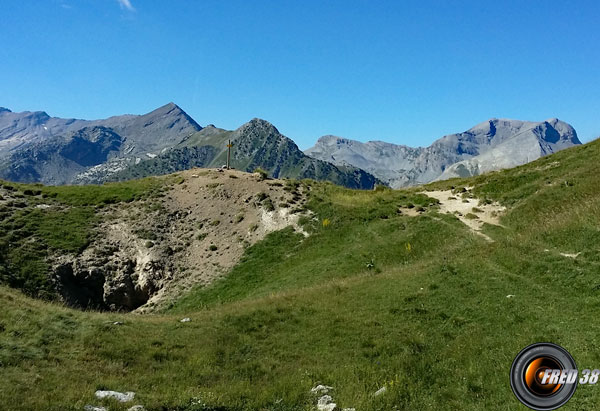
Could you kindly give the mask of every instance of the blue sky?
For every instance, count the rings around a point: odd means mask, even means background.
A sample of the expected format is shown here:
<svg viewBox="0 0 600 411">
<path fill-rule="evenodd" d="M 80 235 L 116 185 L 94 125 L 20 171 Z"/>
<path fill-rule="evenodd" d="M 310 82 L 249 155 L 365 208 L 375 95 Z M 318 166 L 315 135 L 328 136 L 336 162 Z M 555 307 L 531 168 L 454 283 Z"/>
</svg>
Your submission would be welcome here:
<svg viewBox="0 0 600 411">
<path fill-rule="evenodd" d="M 255 116 L 269 120 L 302 148 L 310 147 L 320 135 L 333 134 L 364 141 L 379 140 L 424 147 L 443 135 L 463 131 L 494 116 L 536 121 L 556 117 L 573 124 L 583 142 L 600 135 L 600 2 L 596 1 L 382 1 L 314 1 L 52 0 L 3 0 L 0 34 L 0 104 L 14 111 L 43 110 L 54 116 L 95 119 L 125 113 L 142 114 L 173 100 L 202 125 L 211 123 L 232 130 Z"/>
</svg>

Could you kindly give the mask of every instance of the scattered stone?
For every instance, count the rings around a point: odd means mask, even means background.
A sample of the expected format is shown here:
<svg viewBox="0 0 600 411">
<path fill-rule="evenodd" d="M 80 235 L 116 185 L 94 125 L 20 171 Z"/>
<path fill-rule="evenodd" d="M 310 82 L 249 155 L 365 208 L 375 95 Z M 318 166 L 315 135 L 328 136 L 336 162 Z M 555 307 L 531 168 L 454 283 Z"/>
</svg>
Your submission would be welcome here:
<svg viewBox="0 0 600 411">
<path fill-rule="evenodd" d="M 510 294 L 505 297 L 507 298 L 513 298 L 516 296 L 514 295 Z"/>
<path fill-rule="evenodd" d="M 356 411 L 356 409 L 354 408 L 343 408 L 342 411 Z"/>
<path fill-rule="evenodd" d="M 101 399 L 110 398 L 115 399 L 121 402 L 126 402 L 131 401 L 135 397 L 135 393 L 134 392 L 130 392 L 122 393 L 114 391 L 105 391 L 99 390 L 95 392 L 95 396 L 99 399 Z"/>
<path fill-rule="evenodd" d="M 190 322 L 191 320 L 191 319 L 187 317 L 182 319 L 179 321 L 182 323 Z"/>
<path fill-rule="evenodd" d="M 374 393 L 374 396 L 379 396 L 383 394 L 387 391 L 387 389 L 384 385 L 384 387 L 382 387 Z"/>
<path fill-rule="evenodd" d="M 320 411 L 332 411 L 336 408 L 336 404 L 332 402 L 333 398 L 332 397 L 328 395 L 323 395 L 325 396 L 320 397 L 317 404 L 317 409 Z"/>
<path fill-rule="evenodd" d="M 89 405 L 85 405 L 84 407 L 84 411 L 108 411 L 105 407 L 99 406 Z"/>
<path fill-rule="evenodd" d="M 114 324 L 112 325 L 117 325 L 117 326 L 125 324 L 122 322 L 117 321 L 112 323 Z"/>
<path fill-rule="evenodd" d="M 581 254 L 581 252 L 575 253 L 577 254 L 563 253 L 561 251 L 560 255 L 566 257 L 575 259 L 576 258 Z"/>
<path fill-rule="evenodd" d="M 332 387 L 319 384 L 311 389 L 311 393 L 316 394 L 326 394 L 331 390 L 334 388 Z"/>
<path fill-rule="evenodd" d="M 129 408 L 127 411 L 146 411 L 146 409 L 141 405 L 136 405 L 134 406 Z"/>
</svg>

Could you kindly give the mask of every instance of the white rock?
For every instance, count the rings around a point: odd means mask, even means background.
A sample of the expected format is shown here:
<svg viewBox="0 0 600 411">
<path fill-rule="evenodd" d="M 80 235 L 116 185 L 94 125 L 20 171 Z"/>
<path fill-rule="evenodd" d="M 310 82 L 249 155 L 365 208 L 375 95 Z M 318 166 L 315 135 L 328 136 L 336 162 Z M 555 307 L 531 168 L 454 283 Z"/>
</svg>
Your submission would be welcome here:
<svg viewBox="0 0 600 411">
<path fill-rule="evenodd" d="M 581 253 L 582 252 L 574 253 L 562 253 L 561 251 L 560 255 L 565 257 L 572 258 L 577 258 Z"/>
<path fill-rule="evenodd" d="M 378 396 L 384 394 L 387 390 L 386 386 L 382 387 L 374 393 L 374 396 Z"/>
<path fill-rule="evenodd" d="M 505 297 L 507 298 L 513 298 L 516 296 L 514 295 L 510 294 Z"/>
<path fill-rule="evenodd" d="M 121 402 L 126 402 L 131 401 L 135 397 L 135 393 L 134 392 L 130 392 L 122 393 L 114 391 L 105 391 L 99 390 L 95 392 L 95 396 L 100 399 L 111 398 L 115 399 Z"/>
<path fill-rule="evenodd" d="M 190 322 L 191 320 L 191 319 L 187 317 L 180 320 L 181 323 Z"/>
<path fill-rule="evenodd" d="M 325 395 L 318 399 L 317 408 L 320 411 L 332 411 L 336 408 L 336 404 L 332 402 L 333 398 L 329 395 Z"/>
<path fill-rule="evenodd" d="M 136 405 L 134 406 L 129 408 L 127 411 L 146 411 L 146 409 L 141 405 Z"/>
<path fill-rule="evenodd" d="M 107 409 L 101 406 L 85 405 L 84 407 L 84 411 L 108 411 Z"/>
<path fill-rule="evenodd" d="M 342 409 L 342 411 L 356 411 L 356 409 L 354 408 L 346 408 Z"/>
<path fill-rule="evenodd" d="M 117 322 L 113 322 L 113 325 L 123 325 L 123 322 L 115 321 Z"/>
<path fill-rule="evenodd" d="M 311 389 L 311 393 L 316 394 L 327 394 L 331 389 L 332 391 L 333 387 L 322 385 L 319 384 Z"/>
</svg>

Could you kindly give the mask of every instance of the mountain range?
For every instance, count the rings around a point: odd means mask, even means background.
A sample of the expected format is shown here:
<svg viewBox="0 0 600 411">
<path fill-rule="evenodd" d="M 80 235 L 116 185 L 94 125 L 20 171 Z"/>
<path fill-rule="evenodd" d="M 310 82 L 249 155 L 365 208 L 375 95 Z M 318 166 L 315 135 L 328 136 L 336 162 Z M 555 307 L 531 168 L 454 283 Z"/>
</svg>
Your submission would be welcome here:
<svg viewBox="0 0 600 411">
<path fill-rule="evenodd" d="M 164 174 L 194 167 L 218 167 L 225 163 L 227 141 L 232 140 L 235 145 L 232 158 L 232 166 L 245 171 L 253 171 L 257 168 L 265 169 L 272 177 L 289 177 L 327 180 L 352 188 L 371 188 L 380 181 L 368 173 L 349 165 L 338 166 L 306 156 L 293 141 L 283 135 L 267 121 L 254 119 L 234 131 L 229 131 L 210 126 L 203 128 L 173 102 L 144 115 L 126 115 L 91 121 L 50 117 L 46 112 L 30 112 L 14 113 L 4 107 L 0 111 L 0 178 L 20 182 L 40 182 L 53 185 L 99 183 L 136 177 Z"/>
<path fill-rule="evenodd" d="M 329 181 L 351 188 L 369 189 L 380 183 L 395 188 L 426 183 L 440 179 L 469 176 L 522 164 L 571 146 L 581 144 L 573 127 L 557 119 L 535 122 L 501 119 L 491 119 L 461 133 L 444 136 L 428 147 L 415 148 L 378 141 L 361 142 L 329 135 L 320 138 L 314 147 L 302 152 L 292 140 L 283 135 L 269 122 L 255 118 L 235 130 L 226 130 L 210 125 L 203 128 L 176 104 L 170 103 L 144 115 L 122 115 L 99 120 L 64 119 L 50 116 L 43 111 L 15 113 L 5 108 L 0 108 L 0 178 L 20 182 L 40 182 L 53 185 L 72 184 L 94 184 L 169 173 L 196 167 L 221 167 L 226 161 L 228 141 L 233 143 L 231 166 L 250 173 L 260 167 L 276 178 L 309 178 Z"/>
<path fill-rule="evenodd" d="M 442 137 L 426 148 L 415 148 L 378 141 L 370 141 L 366 143 L 329 135 L 320 138 L 314 146 L 304 152 L 309 156 L 336 164 L 352 165 L 363 169 L 395 188 L 426 183 L 436 180 L 477 175 L 486 172 L 520 165 L 571 146 L 581 144 L 573 127 L 566 123 L 554 118 L 543 122 L 530 122 L 495 118 L 479 124 L 462 133 L 453 134 Z"/>
</svg>

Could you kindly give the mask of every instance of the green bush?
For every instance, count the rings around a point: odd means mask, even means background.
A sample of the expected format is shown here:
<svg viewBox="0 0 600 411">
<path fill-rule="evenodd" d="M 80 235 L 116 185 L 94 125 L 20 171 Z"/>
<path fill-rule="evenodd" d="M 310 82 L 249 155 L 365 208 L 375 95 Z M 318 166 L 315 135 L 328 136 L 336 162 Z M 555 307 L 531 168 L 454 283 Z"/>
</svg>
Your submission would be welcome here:
<svg viewBox="0 0 600 411">
<path fill-rule="evenodd" d="M 268 172 L 263 169 L 259 167 L 254 170 L 254 174 L 255 173 L 259 175 L 259 181 L 263 181 L 267 179 L 268 179 Z"/>
<path fill-rule="evenodd" d="M 134 231 L 134 235 L 135 233 L 139 238 L 149 240 L 157 240 L 157 235 L 153 232 L 147 229 L 139 229 Z"/>
<path fill-rule="evenodd" d="M 274 211 L 275 209 L 275 207 L 271 199 L 269 198 L 267 198 L 261 202 L 266 211 Z"/>
<path fill-rule="evenodd" d="M 256 195 L 256 197 L 257 201 L 261 202 L 267 198 L 269 196 L 266 193 L 262 192 L 261 192 Z"/>
</svg>

